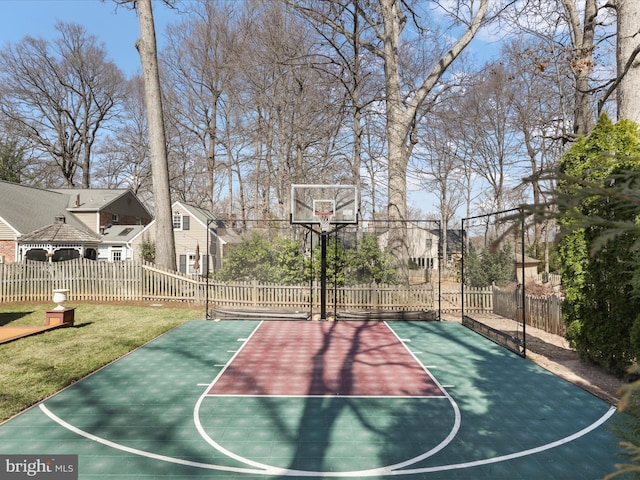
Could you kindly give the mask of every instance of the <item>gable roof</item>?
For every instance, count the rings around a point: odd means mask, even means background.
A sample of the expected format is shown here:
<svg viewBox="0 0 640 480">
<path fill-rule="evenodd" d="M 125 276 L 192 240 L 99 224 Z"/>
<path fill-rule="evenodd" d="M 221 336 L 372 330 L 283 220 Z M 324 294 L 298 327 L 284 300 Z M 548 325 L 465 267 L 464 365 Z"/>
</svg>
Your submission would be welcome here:
<svg viewBox="0 0 640 480">
<path fill-rule="evenodd" d="M 53 223 L 56 217 L 67 214 L 68 196 L 54 191 L 31 187 L 0 180 L 0 217 L 16 231 L 20 234 L 25 234 Z M 67 215 L 67 225 L 87 231 L 86 227 L 72 215 Z"/>
<path fill-rule="evenodd" d="M 74 188 L 72 189 L 64 188 L 50 190 L 65 195 L 68 199 L 67 210 L 72 211 L 84 212 L 91 211 L 99 211 L 104 209 L 122 197 L 129 195 L 136 196 L 130 189 L 84 189 Z M 146 210 L 146 208 L 140 201 L 140 205 Z"/>
<path fill-rule="evenodd" d="M 179 207 L 200 224 L 205 230 L 209 225 L 209 230 L 217 237 L 227 244 L 239 244 L 243 238 L 233 230 L 226 228 L 224 221 L 219 219 L 209 211 L 202 208 L 187 204 L 180 201 L 175 201 L 172 205 L 172 211 Z M 155 227 L 156 220 L 155 218 L 139 232 L 135 236 L 139 235 L 147 230 Z"/>
<path fill-rule="evenodd" d="M 191 216 L 195 218 L 202 224 L 206 227 L 207 223 L 210 221 L 215 221 L 216 217 L 210 212 L 202 208 L 191 205 L 189 205 L 179 201 L 175 201 L 171 208 L 174 208 L 178 205 L 188 212 Z"/>
<path fill-rule="evenodd" d="M 80 229 L 73 226 L 69 225 L 63 221 L 57 221 L 20 237 L 19 243 L 99 243 L 100 239 L 97 235 L 84 229 Z"/>
</svg>

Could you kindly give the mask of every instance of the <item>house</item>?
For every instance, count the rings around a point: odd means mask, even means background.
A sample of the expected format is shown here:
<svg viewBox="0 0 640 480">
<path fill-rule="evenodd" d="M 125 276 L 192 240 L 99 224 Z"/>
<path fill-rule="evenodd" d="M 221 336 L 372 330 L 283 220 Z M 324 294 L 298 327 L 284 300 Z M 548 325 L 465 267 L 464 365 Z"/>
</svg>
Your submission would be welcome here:
<svg viewBox="0 0 640 480">
<path fill-rule="evenodd" d="M 412 267 L 418 270 L 438 270 L 438 260 L 441 236 L 442 234 L 441 230 L 437 229 L 428 228 L 409 222 L 407 225 L 407 244 L 409 252 L 409 260 Z M 446 233 L 446 254 L 443 258 L 444 263 L 443 268 L 451 264 L 462 251 L 462 231 L 450 229 Z M 388 244 L 389 230 L 378 232 L 378 244 L 381 249 L 386 249 Z"/>
<path fill-rule="evenodd" d="M 134 260 L 136 256 L 134 241 L 142 232 L 146 226 L 142 225 L 107 225 L 101 228 L 101 243 L 98 248 L 97 260 L 116 261 L 123 261 Z"/>
<path fill-rule="evenodd" d="M 131 190 L 127 189 L 52 189 L 51 191 L 63 194 L 68 198 L 68 204 L 66 210 L 88 227 L 97 233 L 103 233 L 104 229 L 114 225 L 148 225 L 152 220 L 152 215 Z"/>
<path fill-rule="evenodd" d="M 128 189 L 54 189 L 53 191 L 67 195 L 69 202 L 67 211 L 72 214 L 95 232 L 100 234 L 102 241 L 97 249 L 97 260 L 116 261 L 133 260 L 135 256 L 132 240 L 153 220 L 152 215 L 132 191 Z"/>
<path fill-rule="evenodd" d="M 172 205 L 172 215 L 177 267 L 180 272 L 190 274 L 203 274 L 207 272 L 213 273 L 221 268 L 225 253 L 231 248 L 241 242 L 241 237 L 234 230 L 226 228 L 225 224 L 208 211 L 176 200 Z M 142 243 L 155 243 L 155 219 L 141 231 L 132 241 L 134 247 L 138 252 L 142 251 Z"/>
<path fill-rule="evenodd" d="M 134 255 L 128 250 L 131 237 L 152 220 L 151 214 L 129 189 L 110 190 L 104 189 L 42 189 L 0 180 L 0 262 L 11 263 L 27 259 L 58 261 L 81 257 L 96 259 L 113 260 L 119 258 L 116 252 L 120 246 L 122 260 Z M 126 227 L 134 228 L 125 235 L 109 235 L 106 242 L 101 241 L 108 229 L 115 226 Z"/>
</svg>

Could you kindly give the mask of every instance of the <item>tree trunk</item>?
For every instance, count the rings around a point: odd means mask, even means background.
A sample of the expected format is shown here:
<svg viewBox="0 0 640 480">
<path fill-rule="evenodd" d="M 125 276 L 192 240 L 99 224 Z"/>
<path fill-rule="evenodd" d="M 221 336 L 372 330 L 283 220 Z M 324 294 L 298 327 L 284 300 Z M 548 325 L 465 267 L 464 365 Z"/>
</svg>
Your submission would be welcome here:
<svg viewBox="0 0 640 480">
<path fill-rule="evenodd" d="M 208 200 L 207 201 L 207 207 L 210 212 L 214 212 L 214 189 L 216 165 L 217 124 L 217 104 L 218 98 L 215 98 L 211 104 L 211 110 L 210 126 L 208 132 L 208 140 L 209 142 L 207 156 L 207 175 L 206 184 Z"/>
<path fill-rule="evenodd" d="M 596 0 L 586 0 L 584 7 L 584 22 L 580 22 L 576 0 L 562 0 L 568 19 L 568 24 L 571 34 L 573 53 L 571 68 L 574 76 L 575 88 L 574 119 L 574 134 L 579 135 L 587 135 L 593 127 L 594 123 L 591 92 L 589 82 L 594 66 L 593 56 L 597 8 Z"/>
<path fill-rule="evenodd" d="M 137 4 L 141 35 L 136 44 L 140 56 L 145 90 L 149 139 L 150 157 L 152 173 L 155 209 L 156 235 L 156 264 L 161 267 L 176 271 L 175 240 L 174 242 L 166 142 L 163 116 L 162 99 L 156 49 L 156 40 L 151 0 L 139 0 Z"/>
<path fill-rule="evenodd" d="M 389 248 L 392 255 L 396 258 L 400 272 L 402 278 L 408 278 L 409 269 L 408 264 L 409 253 L 406 233 L 401 227 L 406 227 L 406 172 L 408 161 L 404 153 L 406 139 L 409 128 L 404 119 L 399 69 L 398 48 L 399 39 L 404 21 L 399 2 L 383 0 L 381 4 L 384 23 L 384 34 L 383 45 L 385 76 L 387 144 L 388 152 L 388 215 L 390 223 Z"/>
<path fill-rule="evenodd" d="M 640 85 L 640 61 L 637 56 L 640 45 L 640 11 L 636 0 L 617 0 L 617 69 L 620 82 L 617 88 L 617 103 L 618 119 L 626 118 L 640 124 Z"/>
</svg>

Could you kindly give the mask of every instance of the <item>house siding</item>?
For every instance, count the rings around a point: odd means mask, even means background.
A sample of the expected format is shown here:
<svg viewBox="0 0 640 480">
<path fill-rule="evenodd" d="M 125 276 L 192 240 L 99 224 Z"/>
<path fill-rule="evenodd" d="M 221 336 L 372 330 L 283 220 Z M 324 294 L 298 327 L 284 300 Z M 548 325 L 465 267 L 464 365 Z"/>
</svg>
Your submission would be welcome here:
<svg viewBox="0 0 640 480">
<path fill-rule="evenodd" d="M 0 240 L 10 240 L 15 241 L 17 238 L 16 232 L 8 225 L 3 221 L 0 221 Z"/>
<path fill-rule="evenodd" d="M 200 256 L 200 272 L 205 272 L 208 264 L 212 272 L 220 268 L 221 260 L 216 253 L 217 247 L 216 243 L 218 240 L 213 235 L 207 241 L 207 227 L 197 219 L 187 210 L 179 205 L 173 204 L 172 211 L 180 213 L 184 217 L 188 217 L 189 229 L 173 229 L 176 257 L 176 264 L 180 272 L 181 271 L 187 272 L 188 257 L 195 254 L 197 246 L 199 248 Z M 144 241 L 155 243 L 156 234 L 155 229 L 157 224 L 154 222 L 139 235 L 134 239 L 132 243 L 136 252 L 141 252 L 141 246 Z M 207 244 L 209 247 L 209 252 L 207 252 Z M 135 258 L 139 259 L 139 255 Z"/>
<path fill-rule="evenodd" d="M 124 224 L 135 225 L 137 219 L 140 219 L 140 224 L 145 225 L 151 222 L 152 219 L 148 211 L 146 211 L 136 198 L 130 192 L 111 203 L 104 209 L 103 213 L 108 215 L 106 223 L 113 223 L 110 216 L 114 214 L 119 215 L 118 224 Z M 106 224 L 101 222 L 101 225 Z"/>
<path fill-rule="evenodd" d="M 16 261 L 16 240 L 18 236 L 14 230 L 8 225 L 4 221 L 0 221 L 0 260 L 4 263 L 12 263 Z"/>
<path fill-rule="evenodd" d="M 180 271 L 187 272 L 186 259 L 190 255 L 195 254 L 196 248 L 199 246 L 201 271 L 204 271 L 204 261 L 203 257 L 207 254 L 206 250 L 207 244 L 207 228 L 193 218 L 190 212 L 179 206 L 174 205 L 173 210 L 181 213 L 183 217 L 183 230 L 174 230 L 174 237 L 178 267 Z M 209 245 L 210 251 L 213 245 Z"/>
<path fill-rule="evenodd" d="M 93 231 L 98 233 L 98 225 L 96 224 L 97 214 L 94 212 L 74 212 L 73 214 L 76 218 Z"/>
</svg>

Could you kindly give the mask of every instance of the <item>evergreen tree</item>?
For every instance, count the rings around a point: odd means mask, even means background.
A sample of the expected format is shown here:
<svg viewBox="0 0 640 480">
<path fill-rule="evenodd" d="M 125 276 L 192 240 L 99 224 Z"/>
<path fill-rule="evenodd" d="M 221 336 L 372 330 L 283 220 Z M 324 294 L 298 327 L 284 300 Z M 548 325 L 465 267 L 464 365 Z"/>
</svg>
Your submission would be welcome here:
<svg viewBox="0 0 640 480">
<path fill-rule="evenodd" d="M 621 176 L 622 172 L 640 172 L 640 133 L 636 124 L 627 120 L 613 124 L 607 116 L 602 116 L 590 135 L 581 139 L 566 153 L 561 162 L 558 186 L 558 203 L 561 213 L 560 222 L 562 234 L 559 246 L 565 295 L 562 314 L 569 327 L 569 339 L 584 358 L 595 362 L 621 376 L 637 353 L 631 342 L 632 327 L 640 310 L 640 298 L 634 290 L 633 282 L 637 266 L 633 260 L 639 236 L 637 231 L 628 230 L 616 232 L 610 228 L 614 224 L 634 223 L 640 214 L 640 205 L 632 204 L 618 193 L 623 178 L 629 178 L 627 174 Z"/>
</svg>

